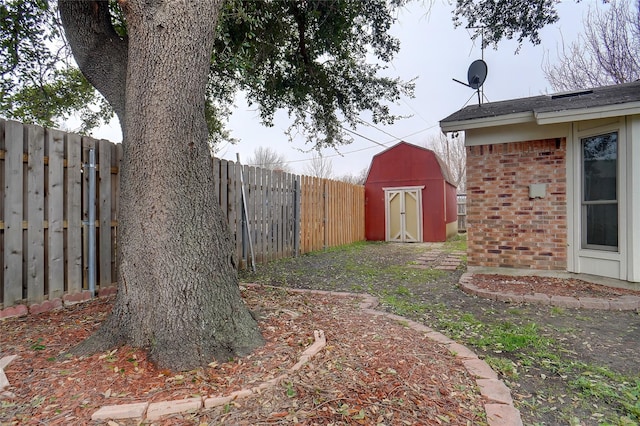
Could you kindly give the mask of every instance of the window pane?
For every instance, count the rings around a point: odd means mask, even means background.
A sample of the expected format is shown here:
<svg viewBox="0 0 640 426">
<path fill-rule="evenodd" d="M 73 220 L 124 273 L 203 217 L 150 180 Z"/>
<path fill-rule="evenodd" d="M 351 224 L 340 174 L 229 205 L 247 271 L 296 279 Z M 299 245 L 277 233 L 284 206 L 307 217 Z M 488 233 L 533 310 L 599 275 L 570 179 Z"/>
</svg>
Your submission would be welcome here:
<svg viewBox="0 0 640 426">
<path fill-rule="evenodd" d="M 601 204 L 599 205 L 587 205 L 583 207 L 586 208 L 586 245 L 593 245 L 618 247 L 618 211 L 617 204 Z"/>
<path fill-rule="evenodd" d="M 584 201 L 617 200 L 617 132 L 610 133 L 582 139 L 583 149 L 583 175 L 584 183 L 583 187 Z"/>
</svg>

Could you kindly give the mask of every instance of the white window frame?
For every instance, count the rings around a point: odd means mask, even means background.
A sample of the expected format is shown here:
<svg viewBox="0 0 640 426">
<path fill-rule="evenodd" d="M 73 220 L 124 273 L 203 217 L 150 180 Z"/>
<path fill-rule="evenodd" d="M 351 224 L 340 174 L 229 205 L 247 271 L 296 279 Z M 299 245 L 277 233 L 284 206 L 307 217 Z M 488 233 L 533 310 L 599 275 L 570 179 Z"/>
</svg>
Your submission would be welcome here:
<svg viewBox="0 0 640 426">
<path fill-rule="evenodd" d="M 573 122 L 570 139 L 572 145 L 567 147 L 567 208 L 568 241 L 569 247 L 567 263 L 567 270 L 571 272 L 589 274 L 618 279 L 626 279 L 628 263 L 628 239 L 627 234 L 630 230 L 628 206 L 630 194 L 628 192 L 628 174 L 632 168 L 626 153 L 630 152 L 628 137 L 627 122 L 625 117 L 620 117 L 614 120 L 610 118 L 577 122 Z M 582 221 L 582 138 L 618 131 L 618 179 L 617 183 L 618 213 L 618 251 L 613 251 L 596 249 L 589 247 L 582 247 L 583 236 Z"/>
<path fill-rule="evenodd" d="M 580 225 L 581 249 L 587 249 L 614 252 L 620 252 L 620 221 L 621 217 L 620 210 L 620 200 L 621 196 L 620 189 L 621 161 L 620 154 L 621 143 L 619 129 L 611 131 L 596 133 L 589 136 L 583 135 L 578 138 L 580 154 L 580 167 L 579 171 L 580 179 Z M 588 138 L 606 135 L 616 133 L 616 200 L 585 201 L 585 181 L 584 154 L 583 141 Z M 617 243 L 616 247 L 597 244 L 589 244 L 587 241 L 587 207 L 591 205 L 604 205 L 615 204 L 618 216 L 617 219 Z"/>
</svg>

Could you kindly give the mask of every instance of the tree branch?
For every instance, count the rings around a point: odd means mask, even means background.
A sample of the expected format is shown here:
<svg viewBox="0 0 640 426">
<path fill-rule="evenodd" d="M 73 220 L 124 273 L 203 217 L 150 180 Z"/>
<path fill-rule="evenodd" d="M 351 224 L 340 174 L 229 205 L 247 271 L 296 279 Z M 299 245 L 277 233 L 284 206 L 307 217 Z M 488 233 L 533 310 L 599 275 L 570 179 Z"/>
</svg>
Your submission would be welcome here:
<svg viewBox="0 0 640 426">
<path fill-rule="evenodd" d="M 111 105 L 122 123 L 124 122 L 126 77 L 128 54 L 128 40 L 118 35 L 113 27 L 109 10 L 109 2 L 105 0 L 94 1 L 88 0 L 59 0 L 59 10 L 66 36 L 80 69 L 88 81 L 104 96 Z"/>
</svg>

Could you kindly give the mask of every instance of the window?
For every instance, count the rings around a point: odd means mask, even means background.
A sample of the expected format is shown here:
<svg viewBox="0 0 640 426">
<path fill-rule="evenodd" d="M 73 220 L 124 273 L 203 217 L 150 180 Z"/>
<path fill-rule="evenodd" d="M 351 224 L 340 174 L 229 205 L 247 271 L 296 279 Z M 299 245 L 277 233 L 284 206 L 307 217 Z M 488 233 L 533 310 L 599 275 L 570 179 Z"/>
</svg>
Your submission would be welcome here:
<svg viewBox="0 0 640 426">
<path fill-rule="evenodd" d="M 618 170 L 617 154 L 618 150 L 618 132 L 604 134 L 581 139 L 582 159 L 582 174 L 583 178 L 582 193 L 582 247 L 592 249 L 618 251 L 618 196 L 617 192 Z"/>
</svg>

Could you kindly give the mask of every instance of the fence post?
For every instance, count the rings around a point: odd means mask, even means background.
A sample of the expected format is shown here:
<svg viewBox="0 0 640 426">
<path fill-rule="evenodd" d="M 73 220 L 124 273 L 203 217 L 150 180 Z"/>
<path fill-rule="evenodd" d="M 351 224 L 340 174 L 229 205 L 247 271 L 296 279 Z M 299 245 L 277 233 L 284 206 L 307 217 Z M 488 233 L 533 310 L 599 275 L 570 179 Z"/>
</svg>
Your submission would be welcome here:
<svg viewBox="0 0 640 426">
<path fill-rule="evenodd" d="M 88 218 L 87 222 L 88 240 L 88 281 L 91 297 L 95 297 L 95 292 L 96 274 L 95 270 L 96 260 L 96 242 L 95 235 L 96 231 L 95 226 L 95 200 L 96 196 L 95 185 L 95 174 L 96 170 L 95 155 L 95 148 L 91 148 L 89 151 L 89 163 L 84 165 L 88 175 Z"/>
</svg>

